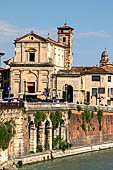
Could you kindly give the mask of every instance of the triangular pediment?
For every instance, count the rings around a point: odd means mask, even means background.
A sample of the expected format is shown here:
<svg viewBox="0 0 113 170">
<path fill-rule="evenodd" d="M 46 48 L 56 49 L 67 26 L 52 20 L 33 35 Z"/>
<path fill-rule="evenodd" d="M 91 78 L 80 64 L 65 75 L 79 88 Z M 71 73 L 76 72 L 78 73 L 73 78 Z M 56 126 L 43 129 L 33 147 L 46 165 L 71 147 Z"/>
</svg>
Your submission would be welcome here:
<svg viewBox="0 0 113 170">
<path fill-rule="evenodd" d="M 37 34 L 35 34 L 32 30 L 30 33 L 25 35 L 21 37 L 16 39 L 15 42 L 15 43 L 20 42 L 48 42 L 48 40 L 46 38 L 42 37 Z"/>
</svg>

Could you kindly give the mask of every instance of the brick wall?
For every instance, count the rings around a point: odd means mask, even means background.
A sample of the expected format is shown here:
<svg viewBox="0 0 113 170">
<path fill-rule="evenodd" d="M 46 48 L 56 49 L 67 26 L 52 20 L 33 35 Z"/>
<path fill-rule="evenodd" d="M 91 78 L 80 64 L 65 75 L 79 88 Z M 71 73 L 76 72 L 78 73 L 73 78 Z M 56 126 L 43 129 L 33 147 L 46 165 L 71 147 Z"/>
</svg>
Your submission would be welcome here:
<svg viewBox="0 0 113 170">
<path fill-rule="evenodd" d="M 73 113 L 70 121 L 69 122 L 69 131 L 70 139 L 73 144 L 73 146 L 79 146 L 102 143 L 106 142 L 113 141 L 113 113 L 105 112 L 103 114 L 102 125 L 102 129 L 103 130 L 99 131 L 99 125 L 98 120 L 96 114 L 97 113 L 94 113 L 94 117 L 91 121 L 88 130 L 88 125 L 85 121 L 86 131 L 83 130 L 81 126 L 82 124 L 82 117 L 81 112 L 80 112 L 73 110 Z"/>
</svg>

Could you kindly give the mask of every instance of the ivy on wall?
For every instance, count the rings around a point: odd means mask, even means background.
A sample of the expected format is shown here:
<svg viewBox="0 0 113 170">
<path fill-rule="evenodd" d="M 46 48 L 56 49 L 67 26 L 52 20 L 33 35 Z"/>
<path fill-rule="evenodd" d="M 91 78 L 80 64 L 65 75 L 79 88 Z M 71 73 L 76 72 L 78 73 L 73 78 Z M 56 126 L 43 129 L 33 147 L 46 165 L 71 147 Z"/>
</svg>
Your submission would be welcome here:
<svg viewBox="0 0 113 170">
<path fill-rule="evenodd" d="M 38 111 L 33 115 L 35 116 L 34 121 L 36 128 L 40 122 L 45 120 L 46 118 L 46 114 L 47 113 Z"/>
<path fill-rule="evenodd" d="M 98 110 L 97 113 L 97 117 L 99 125 L 99 131 L 103 130 L 102 129 L 102 123 L 103 115 L 103 111 L 102 110 Z"/>
<path fill-rule="evenodd" d="M 82 121 L 81 126 L 82 130 L 86 132 L 87 129 L 86 126 L 87 128 L 86 123 L 88 126 L 88 130 L 89 132 L 91 125 L 92 127 L 92 123 L 91 123 L 95 116 L 94 113 L 95 110 L 97 112 L 97 116 L 96 114 L 99 125 L 99 131 L 103 130 L 102 129 L 102 123 L 103 115 L 103 111 L 99 109 L 98 111 L 96 107 L 95 106 L 94 111 L 90 111 L 86 109 L 82 112 Z M 95 127 L 93 127 L 92 129 L 94 132 L 95 128 Z M 79 121 L 78 121 L 79 123 L 81 122 Z M 79 128 L 76 129 L 79 130 Z"/>
<path fill-rule="evenodd" d="M 52 122 L 53 127 L 54 129 L 58 128 L 58 127 L 62 120 L 62 113 L 59 111 L 54 112 L 56 113 L 51 113 L 50 118 Z"/>
<path fill-rule="evenodd" d="M 1 122 L 0 123 L 0 148 L 2 148 L 4 150 L 8 148 L 9 144 L 10 141 L 12 137 L 15 133 L 14 127 L 13 126 L 10 121 L 6 121 L 5 123 Z"/>
</svg>

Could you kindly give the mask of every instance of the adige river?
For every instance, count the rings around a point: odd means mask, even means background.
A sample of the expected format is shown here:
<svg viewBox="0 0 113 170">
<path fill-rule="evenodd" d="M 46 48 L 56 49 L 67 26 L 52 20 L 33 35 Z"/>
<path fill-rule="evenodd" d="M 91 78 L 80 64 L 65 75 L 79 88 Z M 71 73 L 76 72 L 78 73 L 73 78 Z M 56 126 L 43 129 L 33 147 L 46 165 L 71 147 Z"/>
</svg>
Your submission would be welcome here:
<svg viewBox="0 0 113 170">
<path fill-rule="evenodd" d="M 38 163 L 33 164 L 29 165 L 26 165 L 21 168 L 18 169 L 21 170 L 113 170 L 113 149 L 108 149 L 110 150 L 104 150 L 96 152 L 92 152 L 78 155 L 67 157 L 57 159 L 51 160 L 53 161 L 49 161 Z"/>
</svg>

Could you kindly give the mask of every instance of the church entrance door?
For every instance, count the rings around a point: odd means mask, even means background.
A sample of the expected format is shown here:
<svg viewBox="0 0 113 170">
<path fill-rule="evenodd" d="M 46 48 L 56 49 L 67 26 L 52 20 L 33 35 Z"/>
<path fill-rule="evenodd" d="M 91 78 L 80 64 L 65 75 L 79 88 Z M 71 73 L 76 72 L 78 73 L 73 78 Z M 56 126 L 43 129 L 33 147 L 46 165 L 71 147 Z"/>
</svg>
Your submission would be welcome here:
<svg viewBox="0 0 113 170">
<path fill-rule="evenodd" d="M 69 102 L 73 102 L 73 87 L 70 85 L 68 85 L 67 90 L 67 101 Z"/>
</svg>

